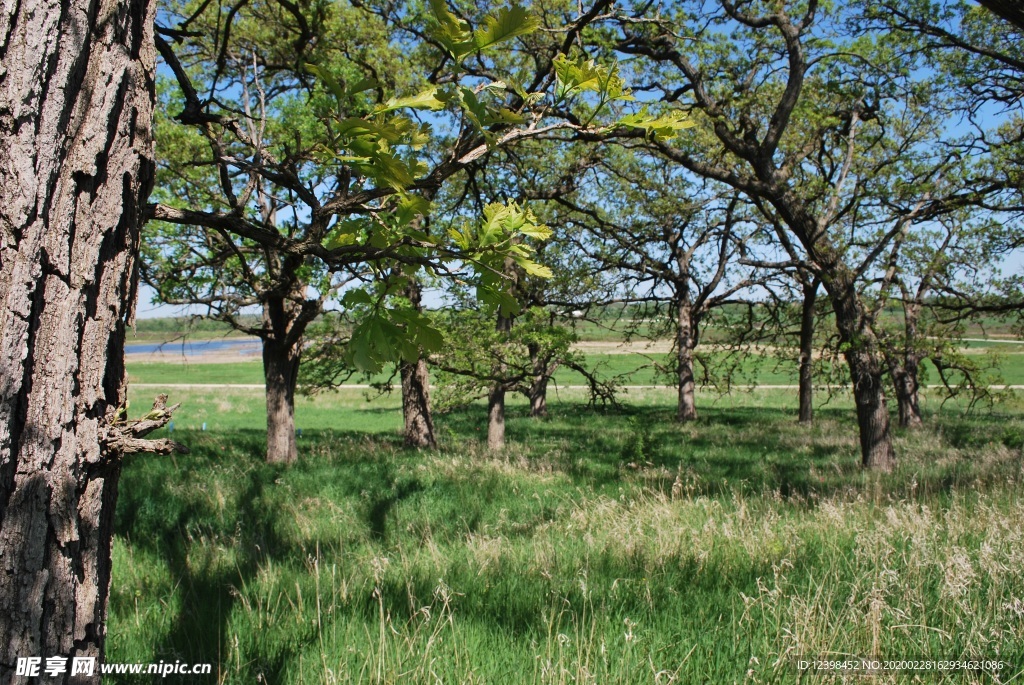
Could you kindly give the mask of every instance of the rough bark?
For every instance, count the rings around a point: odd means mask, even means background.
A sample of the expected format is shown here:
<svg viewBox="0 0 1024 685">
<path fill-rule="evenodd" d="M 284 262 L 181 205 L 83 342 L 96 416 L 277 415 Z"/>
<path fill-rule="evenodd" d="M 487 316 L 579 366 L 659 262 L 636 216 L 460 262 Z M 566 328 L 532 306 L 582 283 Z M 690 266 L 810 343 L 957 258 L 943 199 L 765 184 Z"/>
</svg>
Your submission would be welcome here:
<svg viewBox="0 0 1024 685">
<path fill-rule="evenodd" d="M 893 379 L 898 408 L 899 423 L 901 427 L 911 429 L 919 427 L 923 424 L 919 401 L 919 371 L 921 356 L 917 349 L 918 341 L 918 319 L 921 308 L 915 304 L 907 303 L 904 307 L 904 333 L 902 363 L 896 363 L 895 354 L 890 355 L 890 373 Z"/>
<path fill-rule="evenodd" d="M 308 324 L 307 317 L 302 307 L 295 302 L 301 298 L 289 298 L 279 295 L 266 295 L 263 306 L 263 345 L 262 356 L 265 376 L 267 419 L 267 445 L 266 462 L 271 463 L 293 463 L 297 458 L 294 412 L 295 397 L 305 329 Z"/>
<path fill-rule="evenodd" d="M 546 375 L 543 374 L 535 376 L 531 384 L 529 396 L 530 404 L 530 416 L 533 418 L 543 418 L 548 416 L 548 412 L 546 399 L 549 379 Z"/>
<path fill-rule="evenodd" d="M 429 395 L 429 371 L 425 357 L 421 356 L 415 363 L 404 363 L 400 365 L 404 426 L 404 441 L 408 447 L 435 449 L 436 445 Z M 414 308 L 421 311 L 421 285 L 412 278 L 404 293 Z"/>
<path fill-rule="evenodd" d="M 151 125 L 154 93 L 153 4 L 147 1 L 38 0 L 30 3 L 6 3 L 0 15 L 0 282 L 0 683 L 30 682 L 14 673 L 19 656 L 103 657 L 115 503 L 122 454 L 130 449 L 122 430 L 126 390 L 123 353 L 125 329 L 132 318 L 136 294 L 139 230 L 154 171 Z M 46 682 L 68 682 L 68 673 Z"/>
<path fill-rule="evenodd" d="M 813 356 L 815 324 L 815 306 L 819 284 L 816 280 L 804 283 L 799 344 L 799 424 L 813 424 Z"/>
<path fill-rule="evenodd" d="M 404 440 L 407 447 L 436 449 L 436 443 L 429 399 L 429 373 L 426 361 L 421 358 L 414 363 L 401 363 L 400 370 L 402 389 L 402 400 L 404 423 Z"/>
<path fill-rule="evenodd" d="M 293 463 L 297 458 L 297 446 L 295 433 L 294 402 L 301 351 L 301 344 L 293 346 L 268 336 L 263 343 L 263 361 L 266 391 L 267 425 L 267 443 L 266 462 L 271 463 Z"/>
<path fill-rule="evenodd" d="M 697 416 L 695 397 L 694 352 L 697 343 L 695 333 L 692 307 L 688 297 L 683 293 L 677 304 L 677 324 L 676 339 L 678 396 L 677 411 L 677 421 L 684 422 L 695 420 Z"/>
</svg>

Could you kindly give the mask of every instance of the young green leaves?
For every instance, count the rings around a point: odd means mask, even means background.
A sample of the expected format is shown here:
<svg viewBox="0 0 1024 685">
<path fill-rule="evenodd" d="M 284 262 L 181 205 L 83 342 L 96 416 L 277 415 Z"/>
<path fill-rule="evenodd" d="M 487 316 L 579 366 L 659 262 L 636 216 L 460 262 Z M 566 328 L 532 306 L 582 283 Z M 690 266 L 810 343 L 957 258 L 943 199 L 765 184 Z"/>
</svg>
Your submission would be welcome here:
<svg viewBox="0 0 1024 685">
<path fill-rule="evenodd" d="M 607 105 L 615 101 L 630 102 L 636 100 L 619 73 L 617 64 L 607 67 L 581 55 L 574 58 L 559 54 L 553 62 L 557 83 L 555 97 L 556 103 L 567 102 L 591 92 L 598 99 L 592 112 L 585 122 L 589 126 Z M 605 127 L 609 130 L 619 127 L 643 129 L 652 140 L 663 141 L 673 138 L 679 131 L 696 125 L 680 110 L 672 110 L 660 116 L 651 115 L 646 105 L 638 112 L 624 116 Z"/>
<path fill-rule="evenodd" d="M 530 34 L 540 26 L 540 21 L 518 5 L 499 9 L 497 13 L 486 17 L 481 26 L 474 31 L 468 23 L 458 17 L 449 10 L 444 0 L 430 0 L 430 7 L 432 12 L 431 33 L 445 48 L 451 57 L 458 61 L 472 53 L 482 51 L 519 36 Z"/>
<path fill-rule="evenodd" d="M 468 261 L 476 272 L 477 294 L 479 300 L 485 304 L 498 307 L 505 316 L 518 313 L 520 306 L 516 299 L 508 292 L 512 284 L 506 266 L 513 265 L 526 274 L 549 279 L 553 275 L 550 269 L 533 260 L 534 250 L 526 239 L 545 240 L 550 237 L 551 231 L 546 225 L 542 224 L 531 210 L 511 201 L 505 204 L 493 203 L 485 206 L 483 220 L 476 226 L 465 224 L 460 228 L 450 228 L 448 232 L 450 239 L 468 255 Z"/>
<path fill-rule="evenodd" d="M 616 123 L 620 126 L 628 128 L 636 128 L 644 130 L 649 138 L 655 141 L 661 142 L 669 140 L 675 137 L 679 131 L 693 127 L 697 124 L 680 110 L 671 110 L 660 116 L 652 116 L 645 105 L 639 112 L 623 117 Z"/>
</svg>

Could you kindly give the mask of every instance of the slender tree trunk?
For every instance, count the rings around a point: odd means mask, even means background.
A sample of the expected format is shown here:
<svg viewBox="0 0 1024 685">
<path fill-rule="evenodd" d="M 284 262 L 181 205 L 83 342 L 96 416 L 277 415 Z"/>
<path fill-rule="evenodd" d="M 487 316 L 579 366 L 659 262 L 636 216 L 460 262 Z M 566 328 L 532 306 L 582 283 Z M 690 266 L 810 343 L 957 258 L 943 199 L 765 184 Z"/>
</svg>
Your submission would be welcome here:
<svg viewBox="0 0 1024 685">
<path fill-rule="evenodd" d="M 677 420 L 681 423 L 697 419 L 697 413 L 695 400 L 694 351 L 697 342 L 694 333 L 693 311 L 688 295 L 682 294 L 677 305 L 677 337 L 676 341 L 678 397 L 677 410 Z"/>
<path fill-rule="evenodd" d="M 816 279 L 808 283 L 804 282 L 799 347 L 799 423 L 804 424 L 811 424 L 813 420 L 813 358 L 815 323 L 815 306 L 819 284 Z"/>
<path fill-rule="evenodd" d="M 492 386 L 488 399 L 488 423 L 487 438 L 488 448 L 493 451 L 500 451 L 504 449 L 505 443 L 505 401 L 506 389 L 504 381 L 497 381 Z M 507 334 L 511 331 L 512 319 L 499 314 L 496 327 L 499 332 Z M 496 374 L 499 378 L 503 377 L 506 370 L 506 364 L 501 362 Z"/>
<path fill-rule="evenodd" d="M 529 349 L 533 372 L 533 377 L 529 388 L 530 414 L 532 418 L 542 418 L 548 415 L 546 398 L 549 379 L 547 364 L 540 354 L 540 350 L 538 345 L 531 343 Z"/>
<path fill-rule="evenodd" d="M 305 324 L 297 320 L 297 313 L 291 303 L 281 296 L 269 296 L 264 303 L 264 329 L 267 333 L 264 338 L 262 355 L 265 378 L 267 419 L 267 443 L 266 462 L 271 463 L 294 463 L 297 459 L 297 450 L 294 413 L 295 397 L 303 341 L 302 334 Z"/>
<path fill-rule="evenodd" d="M 882 360 L 876 337 L 870 326 L 865 322 L 853 283 L 842 279 L 846 272 L 838 275 L 831 285 L 835 288 L 830 294 L 841 344 L 850 370 L 857 415 L 862 456 L 862 464 L 865 468 L 888 471 L 894 467 L 895 455 L 891 438 L 889 413 L 884 392 Z"/>
<path fill-rule="evenodd" d="M 405 444 L 410 447 L 435 449 L 436 444 L 429 400 L 429 373 L 426 361 L 422 358 L 413 363 L 401 363 L 400 368 L 404 424 L 404 436 Z"/>
<path fill-rule="evenodd" d="M 410 447 L 435 449 L 436 445 L 429 396 L 429 369 L 425 358 L 421 356 L 415 363 L 404 363 L 400 365 L 404 424 L 404 440 L 406 445 Z M 404 293 L 416 311 L 422 311 L 421 304 L 422 291 L 418 281 L 411 279 Z"/>
<path fill-rule="evenodd" d="M 547 402 L 546 401 L 547 389 L 549 380 L 547 376 L 542 374 L 534 378 L 530 388 L 530 398 L 531 417 L 536 418 L 543 418 L 548 416 Z"/>
<path fill-rule="evenodd" d="M 920 355 L 918 351 L 918 329 L 917 325 L 920 309 L 918 305 L 909 303 L 904 307 L 905 323 L 905 337 L 902 376 L 896 384 L 896 392 L 898 404 L 899 423 L 900 427 L 912 429 L 919 427 L 923 424 L 919 402 L 919 375 Z"/>
<path fill-rule="evenodd" d="M 505 389 L 502 383 L 495 383 L 490 392 L 488 399 L 488 416 L 487 439 L 488 448 L 493 451 L 500 451 L 505 448 Z"/>
<path fill-rule="evenodd" d="M 890 371 L 893 381 L 898 408 L 898 418 L 900 427 L 910 429 L 920 428 L 923 424 L 919 401 L 919 387 L 918 383 L 919 361 L 915 353 L 907 353 L 904 357 L 902 364 L 890 363 Z"/>
<path fill-rule="evenodd" d="M 0 327 L 0 683 L 28 683 L 31 679 L 14 674 L 19 657 L 103 657 L 111 564 L 113 521 L 122 453 L 111 445 L 126 398 L 123 348 L 126 325 L 132 320 L 136 295 L 139 230 L 154 171 L 151 131 L 154 67 L 152 36 L 154 5 L 146 1 L 38 1 L 6 4 L 0 11 Z M 68 683 L 69 672 L 46 681 Z M 98 675 L 75 682 L 99 682 Z"/>
</svg>

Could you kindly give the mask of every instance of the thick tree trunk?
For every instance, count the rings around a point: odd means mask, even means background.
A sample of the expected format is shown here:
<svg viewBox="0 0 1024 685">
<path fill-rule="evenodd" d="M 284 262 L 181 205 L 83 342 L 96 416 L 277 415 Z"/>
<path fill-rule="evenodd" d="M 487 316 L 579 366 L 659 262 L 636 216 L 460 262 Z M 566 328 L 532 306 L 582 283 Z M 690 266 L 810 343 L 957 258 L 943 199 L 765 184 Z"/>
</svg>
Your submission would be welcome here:
<svg viewBox="0 0 1024 685">
<path fill-rule="evenodd" d="M 0 12 L 0 310 L 0 683 L 27 683 L 29 678 L 15 675 L 18 658 L 58 656 L 102 658 L 111 566 L 110 552 L 121 455 L 111 445 L 126 397 L 123 349 L 125 326 L 131 321 L 136 294 L 139 230 L 154 171 L 151 131 L 154 67 L 152 36 L 154 5 L 146 1 L 39 0 L 28 3 L 7 3 Z M 70 672 L 46 681 L 67 683 Z M 99 682 L 96 677 L 75 682 Z"/>
<path fill-rule="evenodd" d="M 267 333 L 263 340 L 262 357 L 265 377 L 267 420 L 267 443 L 266 462 L 271 463 L 294 463 L 297 459 L 297 450 L 294 413 L 295 397 L 303 343 L 304 322 L 300 320 L 297 308 L 285 298 L 280 296 L 268 296 L 264 303 L 264 329 Z"/>
<path fill-rule="evenodd" d="M 404 438 L 406 446 L 418 448 L 437 448 L 429 401 L 429 373 L 426 361 L 422 358 L 413 363 L 401 363 L 400 368 L 404 424 Z"/>
<path fill-rule="evenodd" d="M 677 336 L 676 340 L 678 397 L 677 410 L 677 420 L 681 423 L 697 419 L 697 413 L 695 400 L 694 351 L 696 340 L 694 333 L 693 311 L 688 296 L 682 295 L 677 305 Z"/>
<path fill-rule="evenodd" d="M 404 441 L 408 447 L 436 449 L 436 442 L 429 397 L 429 371 L 426 360 L 422 356 L 414 363 L 404 363 L 400 365 L 404 424 Z M 417 311 L 421 311 L 421 301 L 422 293 L 420 283 L 412 278 L 403 293 Z"/>
<path fill-rule="evenodd" d="M 297 460 L 297 449 L 294 414 L 295 395 L 301 352 L 301 342 L 296 345 L 288 345 L 268 336 L 263 342 L 263 361 L 266 389 L 267 427 L 267 443 L 266 462 L 271 463 L 291 463 Z"/>
<path fill-rule="evenodd" d="M 534 418 L 545 418 L 548 414 L 546 398 L 549 379 L 547 364 L 540 354 L 540 346 L 532 343 L 529 346 L 529 350 L 533 372 L 533 376 L 529 388 L 530 416 Z"/>
<path fill-rule="evenodd" d="M 799 346 L 799 420 L 800 424 L 811 424 L 813 420 L 813 358 L 815 323 L 815 308 L 817 293 L 819 285 L 818 280 L 808 283 L 804 283 Z"/>
<path fill-rule="evenodd" d="M 894 467 L 895 455 L 891 440 L 890 429 L 890 419 L 882 382 L 881 366 L 875 356 L 856 350 L 846 355 L 852 378 L 854 398 L 856 405 L 862 457 L 862 464 L 865 468 L 889 471 Z"/>
</svg>

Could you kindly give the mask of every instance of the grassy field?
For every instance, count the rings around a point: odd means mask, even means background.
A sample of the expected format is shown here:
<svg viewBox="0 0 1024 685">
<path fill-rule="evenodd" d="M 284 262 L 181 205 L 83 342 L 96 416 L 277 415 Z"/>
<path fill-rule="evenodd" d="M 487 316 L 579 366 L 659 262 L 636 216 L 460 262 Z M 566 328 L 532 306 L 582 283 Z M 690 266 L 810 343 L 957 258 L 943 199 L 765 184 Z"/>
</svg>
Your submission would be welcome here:
<svg viewBox="0 0 1024 685">
<path fill-rule="evenodd" d="M 261 363 L 257 360 L 250 361 L 209 364 L 184 359 L 173 362 L 139 362 L 128 360 L 129 379 L 136 383 L 157 384 L 161 383 L 180 384 L 198 383 L 205 384 L 235 383 L 242 384 L 263 384 Z M 585 354 L 586 364 L 603 378 L 616 378 L 620 384 L 667 384 L 672 382 L 666 372 L 658 372 L 658 365 L 663 369 L 671 368 L 668 355 L 663 353 L 643 354 L 634 353 L 618 354 L 592 354 Z M 768 356 L 748 355 L 730 360 L 739 369 L 733 382 L 737 384 L 795 384 L 797 380 L 797 365 L 795 361 Z M 979 347 L 979 356 L 998 371 L 991 380 L 1013 385 L 1024 384 L 1024 345 L 1001 344 Z M 562 369 L 555 374 L 556 383 L 566 385 L 584 384 L 584 378 L 574 370 Z M 923 383 L 939 383 L 938 375 L 927 361 L 923 365 Z M 711 372 L 715 372 L 724 355 L 712 353 L 702 356 Z M 697 366 L 698 380 L 703 376 L 703 366 Z M 365 379 L 354 377 L 350 383 L 364 383 Z"/>
<path fill-rule="evenodd" d="M 1006 662 L 1002 672 L 926 674 L 918 682 L 1020 682 L 1024 668 L 1024 402 L 1020 395 L 997 406 L 995 415 L 973 415 L 929 399 L 926 431 L 897 435 L 899 469 L 882 478 L 861 472 L 851 406 L 842 396 L 820 409 L 814 429 L 796 426 L 792 393 L 769 391 L 701 396 L 702 418 L 684 427 L 672 423 L 672 391 L 631 392 L 623 410 L 592 411 L 570 390 L 552 397 L 552 419 L 532 421 L 519 401 L 510 406 L 509 450 L 497 457 L 481 448 L 486 411 L 479 405 L 436 418 L 442 446 L 437 452 L 405 451 L 400 445 L 401 410 L 395 397 L 368 402 L 363 391 L 351 390 L 299 401 L 300 463 L 288 468 L 262 464 L 263 403 L 259 390 L 175 390 L 175 401 L 183 401 L 173 436 L 193 448 L 189 456 L 128 458 L 120 485 L 107 660 L 213 662 L 217 677 L 196 678 L 203 683 L 695 683 L 842 682 L 798 673 L 791 663 L 796 656 L 997 657 Z M 861 682 L 914 682 L 904 672 Z M 145 404 L 151 389 L 133 390 L 133 406 Z"/>
</svg>

